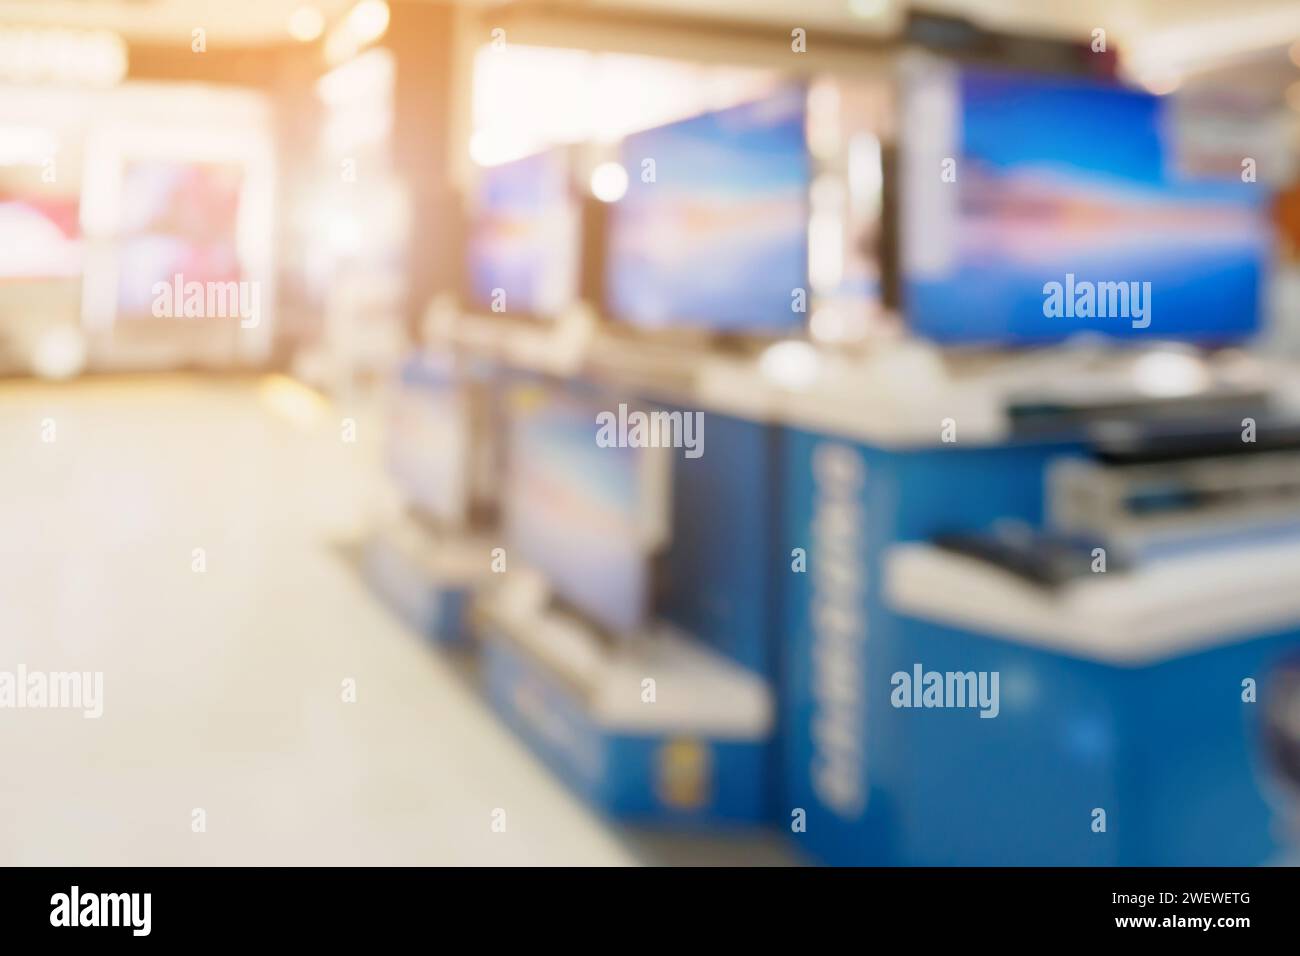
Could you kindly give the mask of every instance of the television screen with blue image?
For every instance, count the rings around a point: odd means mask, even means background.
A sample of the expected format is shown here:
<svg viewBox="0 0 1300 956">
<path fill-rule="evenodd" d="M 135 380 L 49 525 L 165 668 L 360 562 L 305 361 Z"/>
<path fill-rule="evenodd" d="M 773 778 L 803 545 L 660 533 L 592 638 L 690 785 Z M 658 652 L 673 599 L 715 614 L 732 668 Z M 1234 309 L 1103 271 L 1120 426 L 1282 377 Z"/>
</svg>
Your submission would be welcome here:
<svg viewBox="0 0 1300 956">
<path fill-rule="evenodd" d="M 467 385 L 449 356 L 418 354 L 403 361 L 390 401 L 386 447 L 386 469 L 407 502 L 428 518 L 449 525 L 458 525 L 468 520 L 472 497 L 470 459 L 473 437 Z"/>
<path fill-rule="evenodd" d="M 1003 345 L 1052 343 L 1082 332 L 1124 338 L 1143 336 L 1217 344 L 1241 340 L 1257 330 L 1271 239 L 1265 186 L 1239 178 L 1190 177 L 1179 172 L 1178 137 L 1170 99 L 1082 78 L 1037 76 L 989 70 L 940 67 L 910 77 L 903 91 L 902 300 L 909 323 L 918 334 L 948 344 Z"/>
<path fill-rule="evenodd" d="M 510 162 L 481 169 L 471 207 L 467 242 L 469 297 L 475 308 L 531 318 L 552 318 L 573 304 L 578 298 L 581 206 L 571 184 L 568 153 L 562 149 L 553 149 Z"/>
<path fill-rule="evenodd" d="M 71 278 L 81 275 L 84 253 L 79 221 L 79 196 L 38 196 L 26 191 L 9 192 L 0 184 L 0 246 L 6 250 L 0 265 L 0 282 L 14 280 Z"/>
<path fill-rule="evenodd" d="M 120 236 L 117 245 L 118 314 L 126 319 L 153 316 L 159 306 L 156 284 L 173 282 L 226 283 L 244 279 L 238 237 L 239 214 L 246 170 L 238 164 L 143 159 L 127 161 L 122 176 Z M 182 311 L 181 303 L 173 303 L 169 313 Z"/>
<path fill-rule="evenodd" d="M 687 327 L 722 333 L 777 335 L 799 330 L 806 316 L 792 307 L 795 289 L 807 289 L 809 195 L 811 168 L 805 137 L 806 90 L 793 86 L 761 100 L 705 114 L 628 136 L 621 145 L 620 159 L 630 178 L 626 194 L 609 209 L 605 283 L 606 307 L 614 319 L 645 329 Z"/>
<path fill-rule="evenodd" d="M 597 415 L 612 406 L 588 394 L 538 386 L 517 386 L 509 396 L 508 476 L 504 496 L 505 530 L 511 553 L 544 574 L 554 592 L 594 624 L 615 635 L 630 635 L 647 623 L 652 589 L 652 553 L 658 546 L 668 510 L 669 465 L 664 448 L 602 446 L 597 443 Z"/>
</svg>

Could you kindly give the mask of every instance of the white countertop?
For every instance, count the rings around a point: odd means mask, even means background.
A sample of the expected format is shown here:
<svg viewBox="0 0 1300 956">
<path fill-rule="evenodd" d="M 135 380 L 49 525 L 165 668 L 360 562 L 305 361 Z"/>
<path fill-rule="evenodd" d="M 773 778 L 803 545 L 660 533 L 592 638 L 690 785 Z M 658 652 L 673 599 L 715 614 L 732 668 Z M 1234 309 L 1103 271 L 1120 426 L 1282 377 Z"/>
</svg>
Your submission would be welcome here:
<svg viewBox="0 0 1300 956">
<path fill-rule="evenodd" d="M 904 614 L 1079 657 L 1132 666 L 1300 626 L 1300 540 L 1293 540 L 1209 551 L 1146 563 L 1129 572 L 1109 571 L 1078 579 L 1054 590 L 1041 587 L 986 562 L 926 544 L 904 544 L 892 549 L 886 560 L 883 595 L 892 609 Z"/>
</svg>

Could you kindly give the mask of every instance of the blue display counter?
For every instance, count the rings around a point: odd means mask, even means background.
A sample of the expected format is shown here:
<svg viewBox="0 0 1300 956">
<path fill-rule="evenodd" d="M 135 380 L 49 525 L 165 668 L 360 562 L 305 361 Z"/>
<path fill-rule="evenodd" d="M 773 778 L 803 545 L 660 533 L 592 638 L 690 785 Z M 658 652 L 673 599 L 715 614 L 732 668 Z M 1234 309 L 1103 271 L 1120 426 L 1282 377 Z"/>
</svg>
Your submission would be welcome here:
<svg viewBox="0 0 1300 956">
<path fill-rule="evenodd" d="M 1042 522 L 1044 468 L 1057 457 L 1080 452 L 1069 443 L 1011 443 L 994 446 L 940 445 L 937 418 L 934 447 L 887 447 L 829 433 L 789 428 L 782 433 L 780 453 L 783 509 L 781 613 L 785 658 L 782 717 L 785 818 L 803 809 L 807 828 L 796 832 L 797 844 L 817 860 L 856 864 L 893 864 L 909 862 L 898 836 L 909 813 L 907 779 L 913 764 L 899 712 L 890 707 L 888 675 L 912 657 L 900 619 L 882 601 L 881 576 L 885 554 L 898 542 L 922 540 L 941 532 L 984 528 L 1010 518 L 1036 526 Z"/>
<path fill-rule="evenodd" d="M 1246 865 L 1280 862 L 1294 845 L 1300 744 L 1300 686 L 1294 678 L 1300 659 L 1300 538 L 1182 555 L 1122 571 L 1092 574 L 1052 590 L 976 559 L 921 545 L 901 546 L 888 560 L 884 587 L 900 638 L 869 682 L 873 695 L 892 713 L 893 747 L 906 755 L 906 765 L 879 769 L 878 778 L 899 811 L 892 815 L 891 860 L 914 865 Z M 891 675 L 898 672 L 965 676 L 967 686 L 995 674 L 996 699 L 988 720 L 976 705 L 956 706 L 952 695 L 937 691 L 919 707 L 920 695 L 901 678 L 891 687 Z"/>
<path fill-rule="evenodd" d="M 366 580 L 386 604 L 424 638 L 435 645 L 466 647 L 472 642 L 468 615 L 473 592 L 492 576 L 490 572 L 492 541 L 470 535 L 435 531 L 411 519 L 391 523 L 371 534 L 363 546 L 362 562 Z"/>
<path fill-rule="evenodd" d="M 574 618 L 532 607 L 510 610 L 511 601 L 497 595 L 480 601 L 482 676 L 489 701 L 511 727 L 568 786 L 601 811 L 620 821 L 657 825 L 759 824 L 767 819 L 768 760 L 773 720 L 773 700 L 764 680 L 693 640 L 663 627 L 632 643 L 609 645 Z"/>
</svg>

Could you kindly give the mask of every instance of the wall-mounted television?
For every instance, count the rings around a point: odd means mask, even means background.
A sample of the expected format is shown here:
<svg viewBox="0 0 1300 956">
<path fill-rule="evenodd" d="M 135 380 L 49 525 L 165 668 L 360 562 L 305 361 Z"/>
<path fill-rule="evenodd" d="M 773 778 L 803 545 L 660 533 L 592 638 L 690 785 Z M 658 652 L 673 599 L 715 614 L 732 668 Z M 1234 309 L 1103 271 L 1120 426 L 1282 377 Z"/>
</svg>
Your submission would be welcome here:
<svg viewBox="0 0 1300 956">
<path fill-rule="evenodd" d="M 79 197 L 47 197 L 28 192 L 12 192 L 0 186 L 0 246 L 5 252 L 0 258 L 0 281 L 20 281 L 74 278 L 80 276 L 83 263 L 83 244 L 79 223 Z"/>
<path fill-rule="evenodd" d="M 155 315 L 155 286 L 159 283 L 173 284 L 179 274 L 182 283 L 237 282 L 242 274 L 237 238 L 238 215 L 244 176 L 243 166 L 231 163 L 210 163 L 155 159 L 132 159 L 125 163 L 122 175 L 117 264 L 118 314 L 125 319 Z M 173 302 L 171 311 L 184 313 Z"/>
</svg>

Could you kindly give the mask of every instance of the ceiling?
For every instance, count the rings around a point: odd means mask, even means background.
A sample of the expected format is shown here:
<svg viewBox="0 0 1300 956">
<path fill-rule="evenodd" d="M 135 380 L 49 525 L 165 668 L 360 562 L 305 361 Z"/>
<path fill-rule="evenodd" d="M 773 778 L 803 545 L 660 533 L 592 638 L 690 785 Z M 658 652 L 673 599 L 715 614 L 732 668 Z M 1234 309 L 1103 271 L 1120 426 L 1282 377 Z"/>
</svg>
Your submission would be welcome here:
<svg viewBox="0 0 1300 956">
<path fill-rule="evenodd" d="M 291 13 L 306 2 L 319 9 L 330 24 L 338 19 L 356 0 L 0 0 L 0 25 L 56 26 L 114 30 L 132 41 L 190 43 L 193 29 L 204 28 L 208 45 L 246 46 L 289 42 L 287 26 Z"/>
<path fill-rule="evenodd" d="M 1095 28 L 1106 29 L 1108 42 L 1120 47 L 1141 70 L 1195 71 L 1251 58 L 1257 51 L 1276 50 L 1300 39 L 1300 2 L 1293 0 L 1016 0 L 689 0 L 513 0 L 518 6 L 547 6 L 573 11 L 626 11 L 737 20 L 752 23 L 806 26 L 807 30 L 832 29 L 842 33 L 876 33 L 892 29 L 908 6 L 962 15 L 990 27 L 1090 38 Z M 339 19 L 355 0 L 0 0 L 0 24 L 38 24 L 109 28 L 134 41 L 189 42 L 193 28 L 205 28 L 208 44 L 253 45 L 286 42 L 290 12 L 307 2 L 319 9 L 331 23 Z M 511 0 L 456 0 L 461 3 L 489 9 Z"/>
</svg>

